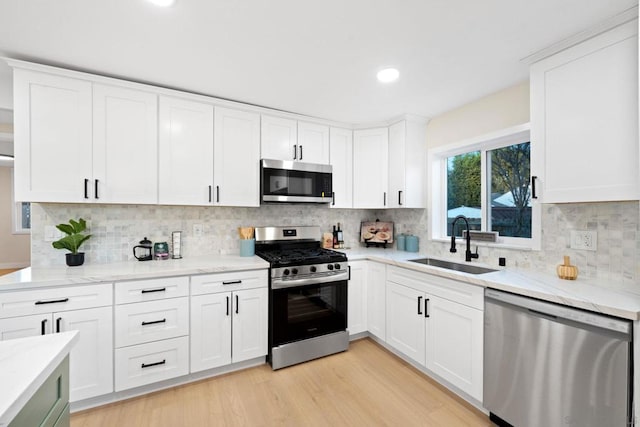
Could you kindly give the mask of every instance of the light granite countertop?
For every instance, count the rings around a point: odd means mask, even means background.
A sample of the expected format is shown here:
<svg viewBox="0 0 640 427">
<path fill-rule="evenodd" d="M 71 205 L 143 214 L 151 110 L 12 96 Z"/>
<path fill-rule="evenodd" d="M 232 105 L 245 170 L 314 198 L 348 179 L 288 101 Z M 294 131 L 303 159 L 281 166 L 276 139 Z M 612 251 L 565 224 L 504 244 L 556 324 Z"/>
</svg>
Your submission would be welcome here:
<svg viewBox="0 0 640 427">
<path fill-rule="evenodd" d="M 72 331 L 39 336 L 0 341 L 0 376 L 2 383 L 0 390 L 0 426 L 5 426 L 9 424 L 54 370 L 64 359 L 78 339 L 78 331 Z"/>
<path fill-rule="evenodd" d="M 411 269 L 480 286 L 511 292 L 548 301 L 633 320 L 640 320 L 640 287 L 613 283 L 604 283 L 599 280 L 579 278 L 573 281 L 559 279 L 556 275 L 529 270 L 521 270 L 511 267 L 488 273 L 475 275 L 411 262 L 408 260 L 430 256 L 425 253 L 413 253 L 391 249 L 359 248 L 340 251 L 347 254 L 350 261 L 369 260 Z M 141 262 L 137 261 L 76 267 L 28 268 L 0 277 L 0 291 L 6 291 L 51 286 L 61 286 L 85 283 L 94 283 L 153 278 L 171 276 L 188 275 L 259 269 L 266 269 L 270 265 L 259 257 L 243 257 L 232 255 L 213 255 L 185 259 Z M 473 265 L 496 268 L 474 261 Z"/>
</svg>

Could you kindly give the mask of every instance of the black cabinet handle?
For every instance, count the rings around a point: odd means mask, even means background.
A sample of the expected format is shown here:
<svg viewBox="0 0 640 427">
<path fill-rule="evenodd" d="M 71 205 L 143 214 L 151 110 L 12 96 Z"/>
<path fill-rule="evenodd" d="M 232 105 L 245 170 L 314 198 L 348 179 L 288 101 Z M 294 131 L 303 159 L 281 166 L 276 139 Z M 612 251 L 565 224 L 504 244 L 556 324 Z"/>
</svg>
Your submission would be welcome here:
<svg viewBox="0 0 640 427">
<path fill-rule="evenodd" d="M 84 198 L 86 199 L 90 198 L 88 196 L 88 181 L 90 180 L 85 178 L 84 181 Z"/>
<path fill-rule="evenodd" d="M 208 187 L 208 199 L 211 204 L 212 201 L 212 187 L 210 184 Z"/>
<path fill-rule="evenodd" d="M 532 195 L 530 196 L 534 199 L 537 199 L 536 184 L 537 176 L 532 176 L 531 179 Z"/>
<path fill-rule="evenodd" d="M 335 192 L 332 192 L 332 205 L 335 206 Z"/>
<path fill-rule="evenodd" d="M 153 363 L 145 364 L 146 363 L 141 364 L 141 368 L 146 368 L 155 366 L 162 365 L 166 363 L 166 359 L 161 360 L 163 361 Z"/>
<path fill-rule="evenodd" d="M 294 144 L 294 155 L 293 160 L 297 160 L 297 145 Z"/>
<path fill-rule="evenodd" d="M 239 298 L 237 294 L 235 295 L 236 301 L 236 308 L 235 313 L 238 314 L 239 312 Z"/>
<path fill-rule="evenodd" d="M 223 281 L 222 283 L 223 285 L 240 284 L 242 283 L 242 280 L 235 280 L 233 281 Z"/>
<path fill-rule="evenodd" d="M 99 180 L 97 179 L 95 179 L 94 185 L 94 189 L 95 199 L 99 199 L 99 190 L 98 192 L 99 186 Z"/>
<path fill-rule="evenodd" d="M 62 318 L 60 317 L 56 319 L 56 333 L 62 332 L 61 331 L 61 322 Z"/>
<path fill-rule="evenodd" d="M 160 320 L 145 322 L 146 321 L 141 322 L 141 325 L 144 326 L 149 325 L 162 323 L 166 323 L 166 318 L 162 318 L 164 319 Z"/>
<path fill-rule="evenodd" d="M 421 304 L 422 296 L 419 296 L 418 299 L 418 315 L 422 315 L 423 314 L 421 310 L 422 306 Z"/>
<path fill-rule="evenodd" d="M 229 312 L 229 305 L 230 299 L 228 295 L 226 298 L 226 314 L 228 317 L 230 313 Z"/>
<path fill-rule="evenodd" d="M 45 335 L 46 331 L 46 327 L 47 319 L 43 319 L 41 322 L 41 335 Z"/>
<path fill-rule="evenodd" d="M 351 267 L 349 264 L 348 269 L 348 279 L 350 282 L 351 278 Z"/>
<path fill-rule="evenodd" d="M 427 297 L 425 300 L 425 318 L 429 318 L 431 316 L 428 313 L 428 304 L 429 300 Z"/>
<path fill-rule="evenodd" d="M 220 201 L 220 191 L 219 186 L 216 186 L 216 203 L 219 203 Z"/>
<path fill-rule="evenodd" d="M 299 160 L 302 160 L 303 158 L 303 147 L 302 145 L 298 146 L 300 147 L 300 153 Z"/>
<path fill-rule="evenodd" d="M 48 304 L 61 303 L 68 302 L 69 300 L 69 298 L 62 298 L 64 299 L 48 300 L 40 300 L 35 302 L 35 305 L 41 305 Z"/>
<path fill-rule="evenodd" d="M 402 206 L 401 196 L 402 194 L 402 190 L 399 190 L 398 193 L 398 205 L 401 206 Z"/>
<path fill-rule="evenodd" d="M 166 287 L 162 287 L 164 288 L 148 289 L 142 289 L 141 292 L 142 294 L 149 293 L 162 292 L 166 291 Z"/>
<path fill-rule="evenodd" d="M 383 206 L 386 206 L 386 198 L 387 194 L 385 191 L 383 194 Z"/>
</svg>

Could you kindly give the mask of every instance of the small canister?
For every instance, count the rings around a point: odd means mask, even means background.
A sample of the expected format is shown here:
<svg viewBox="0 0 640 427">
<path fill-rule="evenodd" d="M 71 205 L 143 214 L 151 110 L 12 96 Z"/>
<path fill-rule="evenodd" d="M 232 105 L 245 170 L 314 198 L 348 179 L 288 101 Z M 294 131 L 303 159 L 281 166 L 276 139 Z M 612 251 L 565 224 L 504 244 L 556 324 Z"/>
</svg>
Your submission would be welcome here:
<svg viewBox="0 0 640 427">
<path fill-rule="evenodd" d="M 417 236 L 409 235 L 405 237 L 405 243 L 406 251 L 411 252 L 417 252 L 419 251 L 418 238 Z"/>
<path fill-rule="evenodd" d="M 400 234 L 396 237 L 397 243 L 397 250 L 401 251 L 405 251 L 406 250 L 406 246 L 405 244 L 406 240 L 406 236 L 404 234 Z"/>
</svg>

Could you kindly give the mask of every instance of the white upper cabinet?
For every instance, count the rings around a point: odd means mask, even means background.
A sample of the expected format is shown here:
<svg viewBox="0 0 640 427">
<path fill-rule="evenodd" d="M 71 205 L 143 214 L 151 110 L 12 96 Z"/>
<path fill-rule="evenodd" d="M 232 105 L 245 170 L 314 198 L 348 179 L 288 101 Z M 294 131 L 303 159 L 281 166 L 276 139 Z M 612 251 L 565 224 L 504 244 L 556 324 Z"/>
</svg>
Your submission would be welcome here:
<svg viewBox="0 0 640 427">
<path fill-rule="evenodd" d="M 330 160 L 330 130 L 328 126 L 304 122 L 298 122 L 298 160 L 302 162 L 324 164 L 328 164 Z"/>
<path fill-rule="evenodd" d="M 404 120 L 389 127 L 389 190 L 387 206 L 391 208 L 424 208 L 426 204 L 426 122 L 408 120 Z"/>
<path fill-rule="evenodd" d="M 333 128 L 330 129 L 330 163 L 332 166 L 332 178 L 333 198 L 330 206 L 336 208 L 353 208 L 353 131 L 347 129 Z"/>
<path fill-rule="evenodd" d="M 387 127 L 363 130 L 355 130 L 353 137 L 353 208 L 383 208 L 388 206 L 388 130 Z"/>
<path fill-rule="evenodd" d="M 295 120 L 265 115 L 261 115 L 261 158 L 291 161 L 299 161 L 310 163 L 329 164 L 329 127 L 327 126 L 304 122 L 299 122 Z"/>
<path fill-rule="evenodd" d="M 214 204 L 229 206 L 259 206 L 260 202 L 260 170 L 259 166 L 260 156 L 260 114 L 252 113 L 224 108 L 216 107 L 215 112 L 214 141 Z"/>
<path fill-rule="evenodd" d="M 635 20 L 615 28 L 531 65 L 531 110 L 532 174 L 538 198 L 545 203 L 582 202 L 622 200 L 635 200 L 640 199 L 638 113 L 638 22 Z"/>
<path fill-rule="evenodd" d="M 15 69 L 14 74 L 14 108 L 15 198 L 19 201 L 50 202 L 80 202 L 89 199 L 89 181 L 92 177 L 92 91 L 90 82 L 20 69 Z"/>
<path fill-rule="evenodd" d="M 157 94 L 119 87 L 93 84 L 93 191 L 94 202 L 115 203 L 141 203 L 154 204 L 158 202 L 158 189 L 157 166 L 158 155 L 157 120 Z"/>
<path fill-rule="evenodd" d="M 298 159 L 297 134 L 297 124 L 296 120 L 282 118 L 264 115 L 261 115 L 261 158 L 293 161 Z"/>
<path fill-rule="evenodd" d="M 159 203 L 164 204 L 189 205 L 206 205 L 213 203 L 214 121 L 214 107 L 209 104 L 165 96 L 161 96 L 159 102 Z"/>
</svg>

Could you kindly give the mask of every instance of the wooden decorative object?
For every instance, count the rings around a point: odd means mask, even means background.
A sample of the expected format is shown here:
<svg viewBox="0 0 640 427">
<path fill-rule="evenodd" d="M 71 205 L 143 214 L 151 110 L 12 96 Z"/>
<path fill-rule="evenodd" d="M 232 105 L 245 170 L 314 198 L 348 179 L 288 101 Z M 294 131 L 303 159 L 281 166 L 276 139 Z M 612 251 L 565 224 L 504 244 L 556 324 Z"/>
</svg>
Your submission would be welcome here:
<svg viewBox="0 0 640 427">
<path fill-rule="evenodd" d="M 570 264 L 570 256 L 564 256 L 564 263 L 557 266 L 557 272 L 558 276 L 562 279 L 569 280 L 576 280 L 578 275 L 578 268 L 575 266 Z"/>
</svg>

